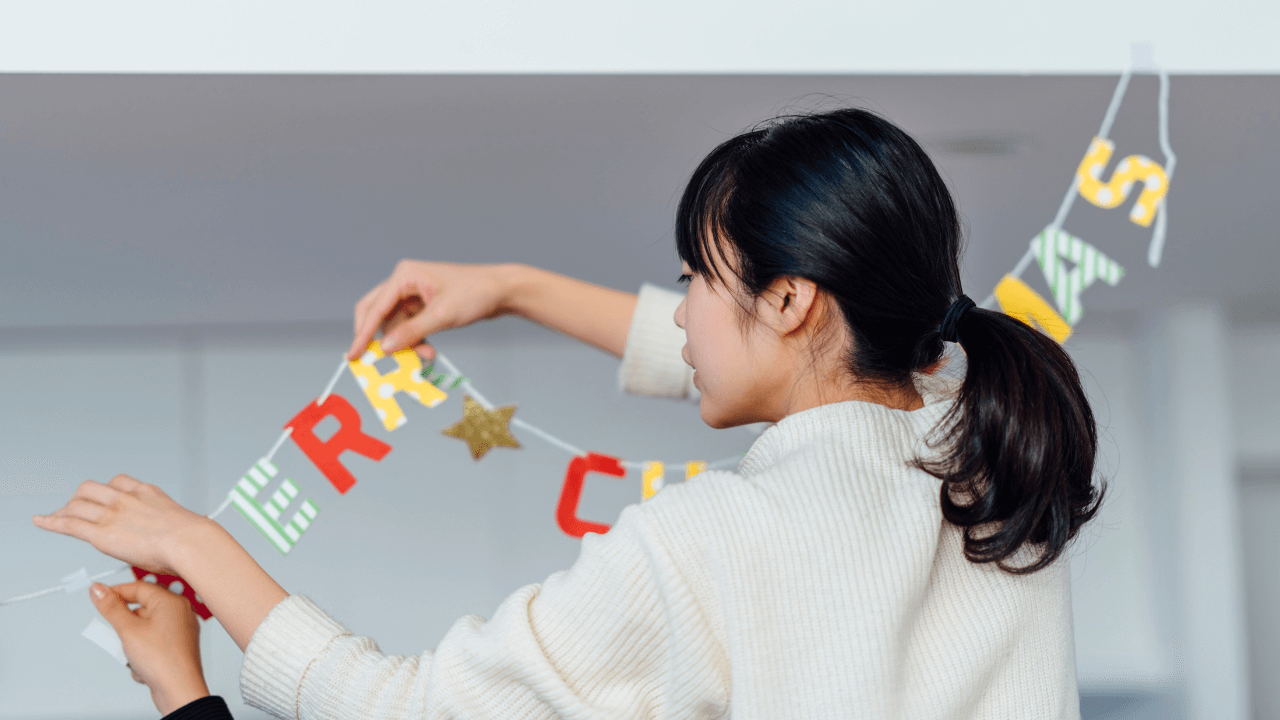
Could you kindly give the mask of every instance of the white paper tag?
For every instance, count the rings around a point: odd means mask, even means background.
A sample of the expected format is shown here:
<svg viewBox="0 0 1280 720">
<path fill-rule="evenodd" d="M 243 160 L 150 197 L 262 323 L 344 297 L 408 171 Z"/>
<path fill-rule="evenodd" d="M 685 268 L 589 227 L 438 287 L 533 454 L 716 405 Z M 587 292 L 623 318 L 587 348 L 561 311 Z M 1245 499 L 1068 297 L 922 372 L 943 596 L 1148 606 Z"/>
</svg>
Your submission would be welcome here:
<svg viewBox="0 0 1280 720">
<path fill-rule="evenodd" d="M 61 579 L 64 591 L 69 594 L 89 587 L 92 583 L 86 569 L 82 568 L 75 572 L 62 578 Z"/>
<path fill-rule="evenodd" d="M 82 632 L 83 636 L 100 647 L 115 658 L 122 665 L 127 665 L 127 659 L 124 653 L 120 639 L 113 629 L 95 617 Z"/>
</svg>

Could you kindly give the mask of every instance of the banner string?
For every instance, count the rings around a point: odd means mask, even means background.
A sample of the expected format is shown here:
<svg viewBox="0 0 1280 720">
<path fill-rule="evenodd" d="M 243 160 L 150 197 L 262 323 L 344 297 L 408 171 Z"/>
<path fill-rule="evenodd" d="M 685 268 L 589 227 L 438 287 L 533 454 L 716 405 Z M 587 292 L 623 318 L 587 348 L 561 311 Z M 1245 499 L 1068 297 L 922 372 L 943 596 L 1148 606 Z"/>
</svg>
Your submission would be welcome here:
<svg viewBox="0 0 1280 720">
<path fill-rule="evenodd" d="M 1169 79 L 1167 73 L 1162 67 L 1159 71 L 1160 81 L 1160 88 L 1158 101 L 1159 119 L 1159 142 L 1164 159 L 1164 168 L 1167 182 L 1171 184 L 1177 159 L 1169 143 L 1168 128 Z M 1159 203 L 1153 234 L 1148 253 L 1148 262 L 1151 267 L 1158 267 L 1161 261 L 1165 240 L 1167 221 L 1166 196 Z"/>
<path fill-rule="evenodd" d="M 1169 78 L 1164 68 L 1157 68 L 1160 84 L 1158 105 L 1159 119 L 1159 142 L 1165 162 L 1164 166 L 1166 181 L 1172 180 L 1177 158 L 1169 143 L 1168 120 Z M 1121 74 L 1098 133 L 1098 138 L 1107 139 L 1130 81 L 1133 70 L 1132 66 Z M 1166 200 L 1161 198 L 1154 223 L 1155 227 L 1148 253 L 1148 262 L 1153 267 L 1158 267 L 1163 252 L 1167 222 Z M 512 417 L 511 424 L 574 456 L 586 455 L 586 451 L 522 419 Z M 446 356 L 437 351 L 436 358 L 450 374 L 461 379 L 457 385 L 481 405 L 491 410 L 495 407 Z M 1055 231 L 1061 229 L 1078 193 L 1078 176 L 1074 176 L 1050 228 Z M 83 586 L 82 577 L 72 582 L 0 601 L 0 607 L 34 599 L 64 590 L 71 586 Z M 332 393 L 348 364 L 345 356 L 315 403 L 322 405 Z M 1009 274 L 1020 278 L 1035 258 L 1034 248 L 1029 247 Z M 741 462 L 741 457 L 731 457 L 708 463 L 706 469 L 711 470 L 735 467 Z M 264 458 L 270 461 L 291 435 L 292 428 L 286 428 Z M 96 581 L 128 570 L 130 566 L 126 564 L 88 577 L 89 581 Z M 233 501 L 229 492 L 220 505 L 206 517 L 216 519 Z M 979 305 L 987 309 L 994 309 L 997 301 L 994 292 Z M 646 463 L 622 460 L 621 464 L 628 469 L 643 469 Z"/>
<path fill-rule="evenodd" d="M 575 456 L 586 455 L 585 451 L 532 424 L 513 417 L 510 424 L 528 431 L 550 444 Z M 450 374 L 462 378 L 458 386 L 486 409 L 493 409 L 493 404 L 479 392 L 448 358 L 437 351 L 436 358 Z M 83 585 L 83 579 L 78 579 L 72 583 L 66 583 L 28 594 L 0 600 L 0 607 L 37 598 L 64 590 L 71 585 Z M 321 406 L 331 394 L 348 366 L 348 362 L 344 356 L 323 392 L 315 402 Z M 282 433 L 265 456 L 267 462 L 272 459 L 292 433 L 292 427 L 288 427 Z M 741 457 L 731 457 L 708 463 L 705 469 L 710 470 L 736 467 Z M 131 566 L 124 564 L 88 577 L 92 582 L 129 570 Z M 227 509 L 233 501 L 230 491 L 219 506 L 205 517 L 215 519 Z M 622 460 L 622 466 L 632 469 L 643 469 L 645 463 Z"/>
<path fill-rule="evenodd" d="M 1168 110 L 1169 80 L 1167 72 L 1161 67 L 1156 70 L 1160 81 L 1160 90 L 1158 104 L 1158 130 L 1160 147 L 1165 159 L 1166 182 L 1171 182 L 1176 158 L 1168 140 Z M 1120 77 L 1096 137 L 1107 139 L 1128 87 L 1133 71 L 1132 66 L 1124 71 Z M 1164 246 L 1167 223 L 1166 197 L 1159 201 L 1151 243 L 1148 252 L 1148 261 L 1151 267 L 1158 267 Z M 1049 230 L 1051 235 L 1061 230 L 1078 194 L 1078 176 L 1073 174 L 1070 186 L 1061 203 Z M 1019 279 L 1036 257 L 1034 245 L 1027 249 L 1008 275 Z M 986 309 L 996 309 L 997 301 L 994 291 L 978 306 Z"/>
</svg>

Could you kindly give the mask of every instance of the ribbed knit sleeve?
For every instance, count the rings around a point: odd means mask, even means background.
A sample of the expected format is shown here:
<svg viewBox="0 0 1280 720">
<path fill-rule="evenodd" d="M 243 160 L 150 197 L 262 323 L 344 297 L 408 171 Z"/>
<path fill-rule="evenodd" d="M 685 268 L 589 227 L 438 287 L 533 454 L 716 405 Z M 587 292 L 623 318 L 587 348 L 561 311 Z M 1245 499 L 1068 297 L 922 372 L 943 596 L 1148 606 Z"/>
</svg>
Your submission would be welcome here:
<svg viewBox="0 0 1280 720">
<path fill-rule="evenodd" d="M 434 651 L 415 657 L 386 656 L 371 639 L 355 636 L 304 597 L 294 596 L 282 601 L 261 624 L 246 651 L 241 683 L 245 701 L 282 718 L 432 718 L 455 717 L 533 718 L 669 717 L 682 714 L 680 708 L 703 707 L 717 714 L 728 706 L 727 670 L 716 667 L 709 644 L 714 642 L 666 552 L 651 539 L 638 508 L 629 508 L 607 535 L 584 537 L 581 556 L 571 569 L 551 576 L 542 584 L 523 587 L 503 602 L 490 621 L 473 616 L 459 619 Z"/>
<path fill-rule="evenodd" d="M 628 335 L 618 377 L 620 390 L 633 394 L 693 400 L 698 399 L 698 392 L 692 382 L 693 369 L 682 360 L 681 351 L 686 341 L 685 331 L 674 323 L 674 313 L 684 296 L 679 293 L 646 283 L 641 287 Z"/>
</svg>

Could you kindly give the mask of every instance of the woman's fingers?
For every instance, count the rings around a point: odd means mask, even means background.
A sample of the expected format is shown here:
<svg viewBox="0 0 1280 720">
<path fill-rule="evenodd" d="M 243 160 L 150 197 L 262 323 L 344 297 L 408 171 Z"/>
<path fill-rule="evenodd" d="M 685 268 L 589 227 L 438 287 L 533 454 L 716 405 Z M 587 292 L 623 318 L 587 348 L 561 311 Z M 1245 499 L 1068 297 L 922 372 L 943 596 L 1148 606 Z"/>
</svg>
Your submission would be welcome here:
<svg viewBox="0 0 1280 720">
<path fill-rule="evenodd" d="M 388 294 L 388 286 L 391 281 L 387 280 L 378 286 L 361 300 L 356 309 L 355 318 L 355 330 L 352 344 L 347 354 L 348 359 L 356 359 L 363 353 L 377 329 L 377 322 L 374 318 L 374 309 L 384 304 L 384 296 Z"/>
<path fill-rule="evenodd" d="M 90 588 L 90 596 L 95 606 L 103 617 L 116 631 L 118 635 L 128 635 L 140 620 L 128 607 L 128 602 L 136 602 L 136 600 L 125 598 L 114 589 L 100 583 L 93 583 Z"/>
<path fill-rule="evenodd" d="M 382 340 L 383 350 L 389 354 L 405 347 L 418 346 L 424 343 L 426 338 L 436 333 L 459 326 L 458 313 L 454 312 L 456 301 L 441 300 L 428 305 L 422 311 L 398 324 L 386 332 Z M 429 359 L 434 357 L 434 349 L 427 348 L 429 353 L 422 355 Z"/>
<path fill-rule="evenodd" d="M 102 504 L 74 496 L 65 506 L 54 513 L 54 516 L 79 518 L 96 524 L 101 519 L 107 508 Z"/>
<path fill-rule="evenodd" d="M 115 586 L 111 589 L 122 599 L 127 603 L 139 603 L 145 607 L 149 607 L 169 599 L 181 597 L 154 583 L 143 581 L 133 582 Z"/>
<path fill-rule="evenodd" d="M 362 354 L 381 326 L 383 321 L 391 312 L 401 300 L 401 293 L 399 289 L 388 286 L 384 288 L 366 309 L 348 355 L 349 359 L 355 359 Z"/>
<path fill-rule="evenodd" d="M 386 282 L 384 281 L 373 288 L 362 297 L 355 305 L 353 321 L 353 332 L 358 333 L 362 325 L 362 321 L 366 314 L 368 307 L 378 295 L 381 291 Z"/>
<path fill-rule="evenodd" d="M 99 530 L 97 524 L 75 516 L 54 514 L 43 516 L 34 516 L 33 522 L 42 529 L 65 535 L 89 542 L 93 544 L 98 535 Z"/>
<path fill-rule="evenodd" d="M 118 474 L 109 481 L 108 486 L 117 490 L 124 492 L 132 493 L 143 487 L 144 483 L 126 475 Z"/>
<path fill-rule="evenodd" d="M 363 352 L 380 328 L 387 329 L 401 323 L 396 314 L 415 316 L 426 306 L 430 304 L 437 293 L 436 283 L 441 279 L 438 266 L 427 263 L 406 260 L 399 263 L 389 278 L 360 300 L 356 308 L 356 330 L 352 345 L 347 354 L 348 359 L 355 359 Z M 399 350 L 403 346 L 394 346 L 388 352 Z"/>
<path fill-rule="evenodd" d="M 414 334 L 423 317 L 432 311 L 430 287 L 425 284 L 408 281 L 396 289 L 395 293 L 388 293 L 377 303 L 372 306 L 369 316 L 369 323 L 359 337 L 366 345 L 380 326 L 381 328 L 385 321 L 393 319 L 395 311 L 407 300 L 417 300 L 409 305 L 409 309 L 420 309 L 418 312 L 397 323 L 393 330 L 384 335 L 381 342 L 383 351 L 388 354 L 398 351 L 409 344 L 421 340 L 425 334 Z"/>
<path fill-rule="evenodd" d="M 95 502 L 104 506 L 109 506 L 118 499 L 120 490 L 91 480 L 85 480 L 77 489 L 72 498 L 81 498 Z"/>
</svg>

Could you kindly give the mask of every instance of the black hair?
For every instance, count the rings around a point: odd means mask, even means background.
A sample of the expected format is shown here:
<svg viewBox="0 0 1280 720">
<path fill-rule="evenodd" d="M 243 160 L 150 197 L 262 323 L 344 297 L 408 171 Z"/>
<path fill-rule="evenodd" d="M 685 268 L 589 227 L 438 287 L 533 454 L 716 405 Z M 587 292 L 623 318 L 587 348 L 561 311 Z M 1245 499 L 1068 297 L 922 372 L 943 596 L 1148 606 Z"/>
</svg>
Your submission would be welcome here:
<svg viewBox="0 0 1280 720">
<path fill-rule="evenodd" d="M 721 281 L 723 268 L 731 268 L 746 297 L 758 297 L 777 279 L 794 276 L 814 282 L 838 306 L 852 339 L 846 358 L 847 369 L 858 380 L 907 388 L 915 374 L 939 362 L 945 349 L 939 328 L 950 307 L 962 294 L 959 266 L 963 246 L 960 219 L 948 188 L 926 152 L 905 132 L 871 111 L 847 108 L 817 114 L 781 117 L 732 138 L 715 148 L 696 168 L 679 202 L 675 232 L 678 255 L 698 275 Z M 956 402 L 930 437 L 936 457 L 915 459 L 915 466 L 940 479 L 942 516 L 963 529 L 965 557 L 976 563 L 995 563 L 1011 573 L 1031 573 L 1054 563 L 1083 524 L 1096 514 L 1103 491 L 1092 482 L 1097 442 L 1095 421 L 1072 360 L 1052 338 L 1002 313 L 974 307 L 961 315 L 954 329 L 967 356 L 967 371 Z M 1039 550 L 1033 561 L 1013 565 L 1014 555 L 1027 544 Z"/>
</svg>

